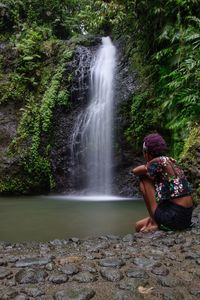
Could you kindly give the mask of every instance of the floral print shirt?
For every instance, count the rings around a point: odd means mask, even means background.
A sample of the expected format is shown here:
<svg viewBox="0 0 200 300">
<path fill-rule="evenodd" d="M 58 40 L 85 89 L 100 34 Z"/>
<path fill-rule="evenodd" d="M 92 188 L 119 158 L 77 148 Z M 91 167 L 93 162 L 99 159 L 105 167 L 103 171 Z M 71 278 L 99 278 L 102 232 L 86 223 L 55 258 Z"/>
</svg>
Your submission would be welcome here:
<svg viewBox="0 0 200 300">
<path fill-rule="evenodd" d="M 147 173 L 153 180 L 155 185 L 156 197 L 156 201 L 159 202 L 168 201 L 173 198 L 181 197 L 191 195 L 192 191 L 191 184 L 187 180 L 185 176 L 183 171 L 177 166 L 175 160 L 171 158 L 165 156 L 161 156 L 153 159 L 147 163 Z"/>
</svg>

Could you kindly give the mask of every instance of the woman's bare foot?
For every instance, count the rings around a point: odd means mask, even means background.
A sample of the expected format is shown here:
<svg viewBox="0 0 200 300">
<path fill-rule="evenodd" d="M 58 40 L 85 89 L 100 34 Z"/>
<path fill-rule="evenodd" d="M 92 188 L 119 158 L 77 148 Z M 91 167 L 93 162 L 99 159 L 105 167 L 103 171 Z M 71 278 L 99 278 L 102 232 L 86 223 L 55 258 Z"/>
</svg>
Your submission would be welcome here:
<svg viewBox="0 0 200 300">
<path fill-rule="evenodd" d="M 145 225 L 143 228 L 141 228 L 140 232 L 150 232 L 155 231 L 159 228 L 158 227 L 157 225 L 153 225 L 149 226 L 146 227 Z"/>
<path fill-rule="evenodd" d="M 140 229 L 140 232 L 149 232 L 154 231 L 158 229 L 158 226 L 156 222 L 151 218 L 149 218 L 149 220 L 147 224 Z"/>
<path fill-rule="evenodd" d="M 148 225 L 150 221 L 150 217 L 146 217 L 146 218 L 140 220 L 136 222 L 135 227 L 136 232 L 140 232 L 142 228 L 147 226 Z"/>
</svg>

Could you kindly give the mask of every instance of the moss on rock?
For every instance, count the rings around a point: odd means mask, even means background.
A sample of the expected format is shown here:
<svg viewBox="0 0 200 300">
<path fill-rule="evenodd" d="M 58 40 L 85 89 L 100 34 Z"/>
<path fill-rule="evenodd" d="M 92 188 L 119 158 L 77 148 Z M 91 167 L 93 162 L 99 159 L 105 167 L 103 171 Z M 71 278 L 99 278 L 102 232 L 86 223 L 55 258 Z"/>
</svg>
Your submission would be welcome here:
<svg viewBox="0 0 200 300">
<path fill-rule="evenodd" d="M 187 139 L 186 139 L 184 148 L 180 158 L 180 160 L 183 165 L 189 179 L 192 183 L 194 188 L 194 192 L 193 196 L 194 200 L 195 203 L 199 203 L 200 195 L 200 167 L 199 169 L 200 161 L 200 126 L 196 125 L 190 132 L 190 133 Z"/>
</svg>

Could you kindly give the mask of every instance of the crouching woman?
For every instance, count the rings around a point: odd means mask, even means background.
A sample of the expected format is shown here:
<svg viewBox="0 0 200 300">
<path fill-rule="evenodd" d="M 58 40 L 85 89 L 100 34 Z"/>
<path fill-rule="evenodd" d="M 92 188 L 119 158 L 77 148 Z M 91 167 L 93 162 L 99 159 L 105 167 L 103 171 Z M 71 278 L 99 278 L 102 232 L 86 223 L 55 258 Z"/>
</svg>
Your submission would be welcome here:
<svg viewBox="0 0 200 300">
<path fill-rule="evenodd" d="M 140 189 L 143 195 L 149 215 L 149 217 L 141 220 L 136 223 L 136 231 L 150 231 L 158 229 L 156 228 L 167 230 L 182 230 L 191 226 L 191 220 L 193 208 L 191 195 L 192 191 L 191 185 L 187 180 L 182 169 L 178 167 L 174 159 L 166 156 L 167 146 L 165 140 L 158 133 L 148 135 L 144 138 L 143 149 L 143 154 L 146 161 L 146 165 L 142 165 L 134 168 L 132 172 L 140 178 Z"/>
</svg>

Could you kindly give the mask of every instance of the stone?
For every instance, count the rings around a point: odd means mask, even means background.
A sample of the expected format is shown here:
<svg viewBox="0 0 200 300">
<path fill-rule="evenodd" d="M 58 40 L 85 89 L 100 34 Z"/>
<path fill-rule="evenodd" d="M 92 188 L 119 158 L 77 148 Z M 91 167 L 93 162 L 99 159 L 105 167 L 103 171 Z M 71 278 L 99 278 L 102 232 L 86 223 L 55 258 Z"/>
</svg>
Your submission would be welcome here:
<svg viewBox="0 0 200 300">
<path fill-rule="evenodd" d="M 52 271 L 53 269 L 53 264 L 52 263 L 48 263 L 45 268 L 47 269 L 45 270 Z"/>
<path fill-rule="evenodd" d="M 54 300 L 87 300 L 91 299 L 95 295 L 95 291 L 91 289 L 87 288 L 70 288 L 56 292 L 54 296 Z"/>
<path fill-rule="evenodd" d="M 27 295 L 23 294 L 21 294 L 17 295 L 14 299 L 15 300 L 29 300 L 29 297 Z"/>
<path fill-rule="evenodd" d="M 97 279 L 96 276 L 95 276 L 89 272 L 85 271 L 86 272 L 81 272 L 77 274 L 73 277 L 73 281 L 74 280 L 80 283 L 84 283 L 93 282 Z"/>
<path fill-rule="evenodd" d="M 16 286 L 16 281 L 14 277 L 10 277 L 12 278 L 9 277 L 7 279 L 6 277 L 5 285 L 10 287 L 15 286 Z"/>
<path fill-rule="evenodd" d="M 200 259 L 197 259 L 196 262 L 199 266 L 200 264 Z"/>
<path fill-rule="evenodd" d="M 169 288 L 175 287 L 180 284 L 179 280 L 177 280 L 173 275 L 173 277 L 168 275 L 168 276 L 165 277 L 165 276 L 158 277 L 158 283 L 164 287 L 171 287 Z"/>
<path fill-rule="evenodd" d="M 190 251 L 185 255 L 185 259 L 199 259 L 200 257 L 200 255 L 191 251 Z"/>
<path fill-rule="evenodd" d="M 64 274 L 69 275 L 73 275 L 78 273 L 79 271 L 78 267 L 74 264 L 66 264 L 60 269 Z"/>
<path fill-rule="evenodd" d="M 15 276 L 16 282 L 20 284 L 35 283 L 44 282 L 46 277 L 47 277 L 47 272 L 43 270 L 38 269 L 32 270 L 34 269 L 21 269 Z"/>
<path fill-rule="evenodd" d="M 94 264 L 89 262 L 88 262 L 84 264 L 83 265 L 82 263 L 80 267 L 82 271 L 87 271 L 91 273 L 96 273 L 97 271 L 97 270 Z"/>
<path fill-rule="evenodd" d="M 48 258 L 42 257 L 44 258 L 40 257 L 42 258 L 28 258 L 20 260 L 17 261 L 15 265 L 17 267 L 23 267 L 40 266 L 45 265 L 49 263 L 50 261 L 50 259 Z"/>
<path fill-rule="evenodd" d="M 192 282 L 193 278 L 193 275 L 186 271 L 181 271 L 177 272 L 177 277 L 186 282 Z"/>
<path fill-rule="evenodd" d="M 19 259 L 15 256 L 10 256 L 7 258 L 7 262 L 10 263 L 14 263 Z"/>
<path fill-rule="evenodd" d="M 18 293 L 15 289 L 8 287 L 10 288 L 4 288 L 0 289 L 0 300 L 8 300 L 12 299 L 18 295 Z"/>
<path fill-rule="evenodd" d="M 200 233 L 198 229 L 194 228 L 190 231 L 193 233 L 193 234 L 198 236 L 199 234 L 200 236 Z"/>
<path fill-rule="evenodd" d="M 167 268 L 163 267 L 161 268 L 153 268 L 151 271 L 152 273 L 156 275 L 167 276 L 169 274 L 169 270 Z"/>
<path fill-rule="evenodd" d="M 102 242 L 95 245 L 91 246 L 88 247 L 87 251 L 90 252 L 98 252 L 100 250 L 104 250 L 109 248 L 109 243 L 107 242 Z"/>
<path fill-rule="evenodd" d="M 161 293 L 158 292 L 157 299 L 168 300 L 177 300 L 175 299 L 179 300 L 184 299 L 182 294 L 178 291 L 175 289 L 166 289 L 168 290 L 164 291 Z"/>
<path fill-rule="evenodd" d="M 182 236 L 179 236 L 179 237 L 175 239 L 175 244 L 182 244 L 186 243 L 186 239 Z"/>
<path fill-rule="evenodd" d="M 20 294 L 13 299 L 15 300 L 28 300 L 29 299 L 28 296 L 23 294 Z"/>
<path fill-rule="evenodd" d="M 4 267 L 0 267 L 0 280 L 1 280 L 7 277 L 13 273 L 8 269 Z"/>
<path fill-rule="evenodd" d="M 138 278 L 128 278 L 123 280 L 119 283 L 118 287 L 123 290 L 129 290 L 135 292 L 136 292 L 139 286 L 146 286 L 148 282 L 146 279 Z"/>
<path fill-rule="evenodd" d="M 29 296 L 31 297 L 35 297 L 34 298 L 45 294 L 42 290 L 36 287 L 27 287 L 23 289 L 22 292 L 23 292 Z"/>
<path fill-rule="evenodd" d="M 132 255 L 124 253 L 121 255 L 122 260 L 126 261 L 131 259 L 132 257 Z"/>
<path fill-rule="evenodd" d="M 0 266 L 7 266 L 8 265 L 7 261 L 3 260 L 5 259 L 0 258 Z"/>
<path fill-rule="evenodd" d="M 198 296 L 200 296 L 200 288 L 191 288 L 189 291 L 191 295 Z"/>
<path fill-rule="evenodd" d="M 129 291 L 117 291 L 117 293 L 113 296 L 112 300 L 126 300 L 135 299 L 134 296 L 134 294 Z"/>
<path fill-rule="evenodd" d="M 68 240 L 76 243 L 80 242 L 80 239 L 76 237 L 73 237 Z"/>
<path fill-rule="evenodd" d="M 90 254 L 86 254 L 86 259 L 90 260 L 101 259 L 102 259 L 103 255 L 100 253 L 88 253 Z"/>
<path fill-rule="evenodd" d="M 101 265 L 99 266 L 108 267 L 112 267 L 119 268 L 123 266 L 124 264 L 125 266 L 125 262 L 120 259 L 116 258 L 108 258 L 100 260 L 99 264 Z"/>
<path fill-rule="evenodd" d="M 194 278 L 196 278 L 200 279 L 200 268 L 196 267 L 193 268 L 192 267 L 189 271 L 188 269 L 189 273 L 193 274 Z"/>
<path fill-rule="evenodd" d="M 57 259 L 56 260 L 56 264 L 58 264 L 62 266 L 66 264 L 73 263 L 77 263 L 81 262 L 82 258 L 83 257 L 77 256 L 68 256 L 64 257 L 61 257 Z"/>
<path fill-rule="evenodd" d="M 108 268 L 101 268 L 100 271 L 102 277 L 109 281 L 114 282 L 120 281 L 123 277 L 123 275 L 121 271 L 119 270 Z"/>
<path fill-rule="evenodd" d="M 54 300 L 54 299 L 53 295 L 42 295 L 42 296 L 35 298 L 38 300 Z M 30 298 L 28 299 L 30 300 Z"/>
<path fill-rule="evenodd" d="M 126 252 L 130 254 L 136 255 L 138 253 L 138 249 L 135 247 L 130 246 L 126 247 Z"/>
<path fill-rule="evenodd" d="M 163 244 L 169 247 L 170 247 L 174 246 L 175 242 L 175 240 L 170 238 L 167 238 L 163 240 L 162 243 Z"/>
<path fill-rule="evenodd" d="M 117 254 L 113 251 L 107 250 L 103 251 L 102 250 L 102 254 L 106 257 L 112 257 L 116 255 Z"/>
<path fill-rule="evenodd" d="M 141 268 L 148 269 L 149 269 L 157 265 L 158 263 L 159 262 L 151 258 L 139 257 L 137 257 L 133 259 L 133 263 Z"/>
<path fill-rule="evenodd" d="M 56 239 L 51 241 L 50 240 L 50 244 L 54 246 L 62 246 L 62 241 L 58 239 Z"/>
<path fill-rule="evenodd" d="M 120 240 L 120 236 L 111 234 L 108 234 L 107 237 L 109 240 Z"/>
<path fill-rule="evenodd" d="M 122 240 L 124 241 L 122 242 L 131 242 L 135 240 L 135 238 L 133 234 L 126 234 L 128 235 L 124 236 Z"/>
<path fill-rule="evenodd" d="M 68 279 L 67 275 L 59 273 L 53 273 L 49 278 L 48 280 L 53 283 L 56 284 L 60 284 L 64 283 L 68 281 Z"/>
<path fill-rule="evenodd" d="M 128 269 L 126 272 L 127 277 L 138 278 L 143 278 L 147 279 L 149 277 L 147 273 L 143 270 L 142 269 L 138 269 L 134 268 L 135 269 Z"/>
</svg>

